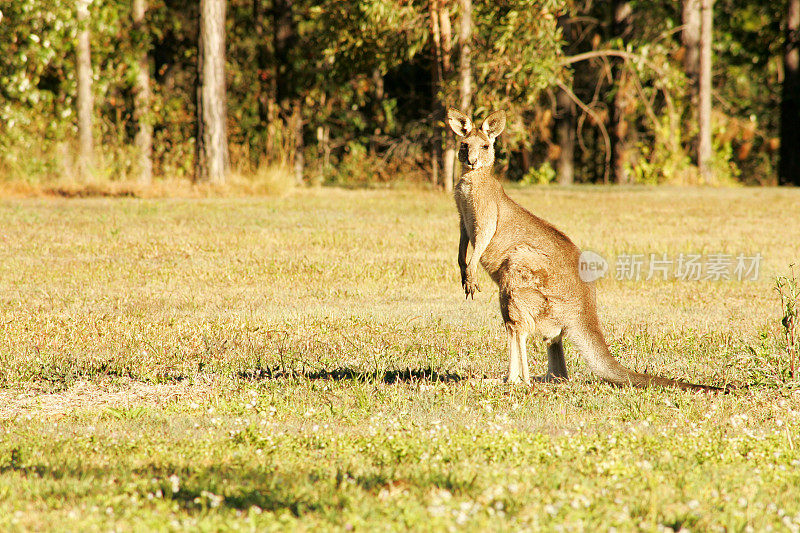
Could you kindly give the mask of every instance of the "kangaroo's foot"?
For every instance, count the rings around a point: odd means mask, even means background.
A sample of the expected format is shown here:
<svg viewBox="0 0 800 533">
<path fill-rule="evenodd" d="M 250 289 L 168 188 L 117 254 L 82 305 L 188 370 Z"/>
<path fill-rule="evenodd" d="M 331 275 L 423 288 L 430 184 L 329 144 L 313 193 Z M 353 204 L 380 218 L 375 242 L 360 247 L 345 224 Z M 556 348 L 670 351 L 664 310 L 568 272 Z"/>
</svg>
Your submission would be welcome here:
<svg viewBox="0 0 800 533">
<path fill-rule="evenodd" d="M 526 379 L 519 373 L 515 374 L 510 374 L 506 376 L 503 380 L 504 383 L 510 384 L 514 384 L 518 385 L 520 384 L 531 385 L 530 379 Z"/>
<path fill-rule="evenodd" d="M 568 381 L 568 377 L 549 373 L 540 376 L 536 376 L 533 378 L 534 382 L 541 383 L 560 383 Z"/>
<path fill-rule="evenodd" d="M 568 374 L 565 359 L 561 332 L 556 336 L 545 340 L 547 346 L 548 362 L 548 368 L 546 373 L 537 379 L 543 382 L 563 382 L 568 380 Z"/>
</svg>

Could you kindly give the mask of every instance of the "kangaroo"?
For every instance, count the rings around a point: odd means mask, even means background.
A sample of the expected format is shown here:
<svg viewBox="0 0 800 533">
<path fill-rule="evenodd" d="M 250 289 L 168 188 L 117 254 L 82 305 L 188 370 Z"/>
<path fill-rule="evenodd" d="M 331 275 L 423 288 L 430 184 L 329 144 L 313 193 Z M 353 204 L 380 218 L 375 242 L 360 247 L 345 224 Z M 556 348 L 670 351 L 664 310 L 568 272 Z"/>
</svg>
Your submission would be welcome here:
<svg viewBox="0 0 800 533">
<path fill-rule="evenodd" d="M 540 335 L 547 347 L 548 363 L 546 374 L 533 380 L 547 382 L 568 379 L 562 340 L 565 336 L 576 346 L 592 372 L 610 383 L 640 387 L 656 385 L 692 390 L 722 390 L 715 387 L 694 384 L 632 371 L 618 362 L 610 352 L 597 316 L 594 287 L 579 277 L 579 249 L 566 235 L 544 220 L 532 214 L 509 197 L 492 173 L 495 155 L 494 142 L 505 128 L 506 119 L 504 111 L 496 111 L 486 118 L 480 128 L 475 128 L 470 118 L 451 107 L 446 115 L 449 126 L 461 140 L 457 158 L 467 167 L 455 188 L 454 194 L 460 218 L 460 239 L 458 256 L 462 285 L 468 299 L 480 290 L 476 282 L 479 262 L 498 286 L 501 312 L 507 333 L 509 357 L 507 382 L 531 384 L 525 343 L 530 334 Z M 469 244 L 474 250 L 468 262 L 467 254 Z"/>
</svg>

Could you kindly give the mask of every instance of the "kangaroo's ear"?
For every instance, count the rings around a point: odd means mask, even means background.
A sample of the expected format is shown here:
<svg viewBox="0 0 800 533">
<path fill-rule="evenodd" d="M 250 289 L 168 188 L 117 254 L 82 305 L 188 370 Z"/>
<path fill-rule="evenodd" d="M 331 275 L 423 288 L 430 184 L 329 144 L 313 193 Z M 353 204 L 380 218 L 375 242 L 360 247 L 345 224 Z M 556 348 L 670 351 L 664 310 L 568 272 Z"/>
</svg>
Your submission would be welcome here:
<svg viewBox="0 0 800 533">
<path fill-rule="evenodd" d="M 504 110 L 499 110 L 489 115 L 484 121 L 480 129 L 488 136 L 490 140 L 493 140 L 499 136 L 504 130 L 506 123 L 506 118 Z"/>
<path fill-rule="evenodd" d="M 448 124 L 455 134 L 462 137 L 466 137 L 470 133 L 473 128 L 473 124 L 469 117 L 454 108 L 449 108 L 447 112 L 447 120 Z"/>
</svg>

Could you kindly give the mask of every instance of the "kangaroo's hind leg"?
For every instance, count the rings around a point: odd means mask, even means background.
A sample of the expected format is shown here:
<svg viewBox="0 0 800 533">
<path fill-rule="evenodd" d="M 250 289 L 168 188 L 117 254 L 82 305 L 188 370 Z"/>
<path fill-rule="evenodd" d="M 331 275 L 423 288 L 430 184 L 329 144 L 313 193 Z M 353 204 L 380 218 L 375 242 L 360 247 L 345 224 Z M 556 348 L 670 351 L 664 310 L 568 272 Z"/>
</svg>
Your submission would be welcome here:
<svg viewBox="0 0 800 533">
<path fill-rule="evenodd" d="M 523 382 L 530 385 L 530 379 L 526 345 L 528 334 L 523 331 L 517 331 L 516 337 L 517 345 L 517 353 Z"/>
<path fill-rule="evenodd" d="M 509 357 L 509 370 L 506 381 L 512 383 L 521 383 L 530 384 L 530 377 L 526 346 L 529 333 L 534 329 L 534 324 L 530 310 L 536 309 L 539 298 L 529 293 L 528 298 L 520 297 L 532 291 L 523 291 L 507 292 L 501 291 L 500 296 L 501 313 L 503 317 L 508 335 Z M 528 301 L 533 299 L 533 305 Z"/>
<path fill-rule="evenodd" d="M 548 359 L 548 366 L 546 374 L 537 380 L 548 382 L 552 381 L 567 380 L 568 376 L 564 354 L 562 336 L 560 333 L 557 337 L 546 339 Z"/>
<path fill-rule="evenodd" d="M 527 359 L 525 352 L 525 339 L 527 335 L 520 333 L 519 329 L 512 323 L 507 322 L 506 326 L 508 346 L 509 364 L 508 374 L 505 379 L 506 382 L 516 384 L 524 382 L 529 383 Z"/>
</svg>

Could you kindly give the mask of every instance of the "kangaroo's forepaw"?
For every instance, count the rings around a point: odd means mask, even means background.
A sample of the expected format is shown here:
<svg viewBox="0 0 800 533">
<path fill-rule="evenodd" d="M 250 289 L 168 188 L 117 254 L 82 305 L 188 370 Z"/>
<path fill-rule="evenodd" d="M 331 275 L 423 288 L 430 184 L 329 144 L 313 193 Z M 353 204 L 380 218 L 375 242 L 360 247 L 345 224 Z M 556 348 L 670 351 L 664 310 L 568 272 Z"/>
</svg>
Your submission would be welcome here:
<svg viewBox="0 0 800 533">
<path fill-rule="evenodd" d="M 474 292 L 480 292 L 480 288 L 477 283 L 472 278 L 468 278 L 463 282 L 463 286 L 465 291 L 466 298 L 470 298 L 474 299 Z"/>
</svg>

